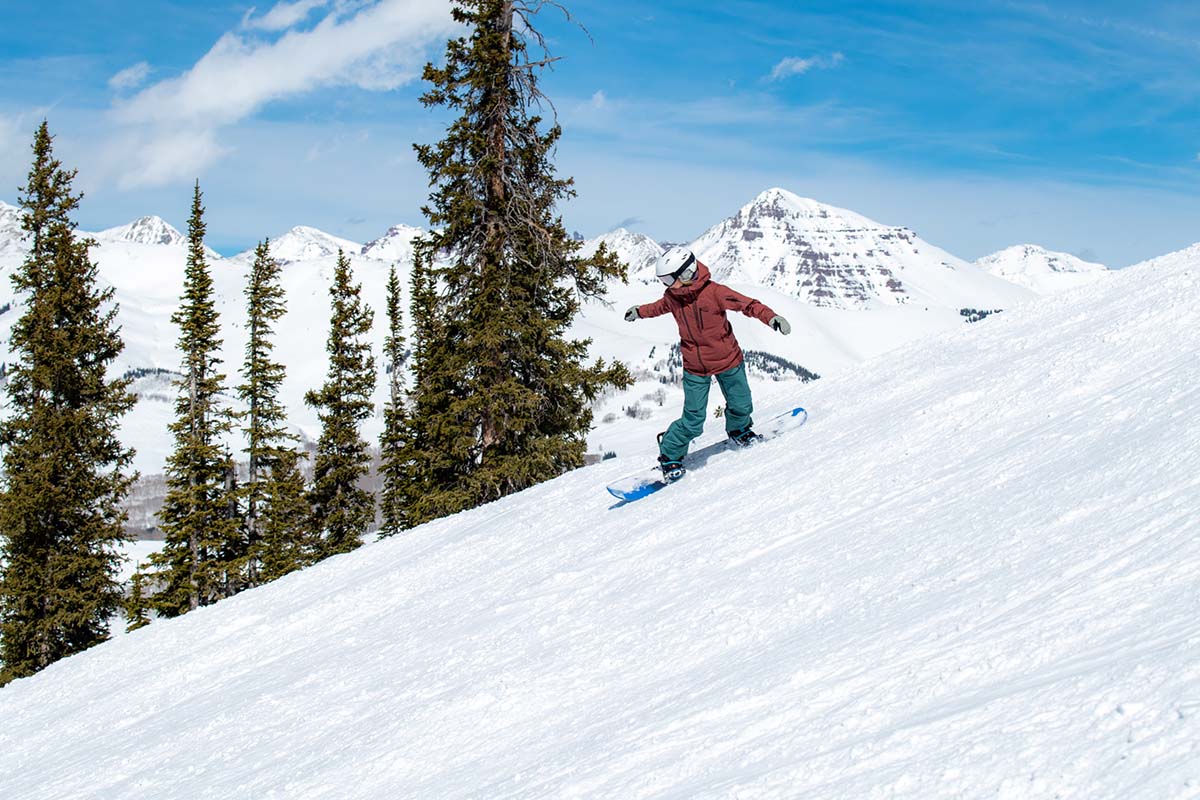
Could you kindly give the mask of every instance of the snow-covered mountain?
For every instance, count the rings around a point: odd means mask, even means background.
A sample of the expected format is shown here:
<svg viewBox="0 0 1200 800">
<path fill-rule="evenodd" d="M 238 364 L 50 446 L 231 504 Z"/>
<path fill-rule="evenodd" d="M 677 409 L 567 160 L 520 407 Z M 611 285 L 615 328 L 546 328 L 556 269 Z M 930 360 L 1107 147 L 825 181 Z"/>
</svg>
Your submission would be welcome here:
<svg viewBox="0 0 1200 800">
<path fill-rule="evenodd" d="M 976 263 L 981 269 L 1041 294 L 1052 294 L 1073 289 L 1104 277 L 1110 273 L 1109 268 L 1101 264 L 1085 261 L 1071 254 L 1051 251 L 1036 245 L 1025 244 L 1011 247 L 980 259 Z"/>
<path fill-rule="evenodd" d="M 899 305 L 990 308 L 1007 307 L 1028 297 L 1028 293 L 922 240 L 908 228 L 882 225 L 858 214 L 774 188 L 764 192 L 731 217 L 711 228 L 690 246 L 700 259 L 711 267 L 716 279 L 771 287 L 818 307 L 857 310 Z"/>
<path fill-rule="evenodd" d="M 337 256 L 339 249 L 347 255 L 359 253 L 364 249 L 362 244 L 340 238 L 311 227 L 303 226 L 296 226 L 276 239 L 270 241 L 271 254 L 282 264 L 299 261 L 308 261 Z M 240 261 L 252 261 L 254 248 L 233 257 Z"/>
<path fill-rule="evenodd" d="M 394 225 L 383 236 L 368 243 L 361 248 L 362 255 L 373 259 L 412 265 L 413 257 L 413 239 L 421 236 L 425 233 L 424 229 L 406 225 Z"/>
<path fill-rule="evenodd" d="M 601 244 L 617 254 L 628 267 L 628 277 L 630 282 L 645 283 L 657 283 L 655 272 L 658 257 L 664 252 L 664 248 L 647 235 L 630 231 L 624 228 L 617 228 L 600 236 L 586 241 L 578 254 L 585 257 L 594 254 Z"/>
<path fill-rule="evenodd" d="M 27 800 L 193 798 L 590 798 L 797 798 L 1185 800 L 1200 793 L 1200 425 L 1200 247 L 952 331 L 808 386 L 761 385 L 754 400 L 763 413 L 801 401 L 812 413 L 806 428 L 745 453 L 725 452 L 675 486 L 633 505 L 615 505 L 602 486 L 651 462 L 652 432 L 640 450 L 341 556 L 218 604 L 117 638 L 0 690 L 0 797 Z"/>
<path fill-rule="evenodd" d="M 186 241 L 185 237 L 166 221 L 156 216 L 144 216 L 129 224 L 103 230 L 95 234 L 95 238 L 102 242 L 128 242 L 152 245 L 183 245 Z"/>
<path fill-rule="evenodd" d="M 13 258 L 20 259 L 26 253 L 26 248 L 22 241 L 23 235 L 20 225 L 19 208 L 0 201 L 0 258 Z"/>
</svg>

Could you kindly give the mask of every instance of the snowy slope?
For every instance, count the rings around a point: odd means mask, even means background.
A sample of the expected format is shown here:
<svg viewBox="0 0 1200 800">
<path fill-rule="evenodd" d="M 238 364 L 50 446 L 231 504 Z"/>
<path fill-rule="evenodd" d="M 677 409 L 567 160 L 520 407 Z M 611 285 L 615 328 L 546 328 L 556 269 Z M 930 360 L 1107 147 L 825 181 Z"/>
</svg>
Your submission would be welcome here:
<svg viewBox="0 0 1200 800">
<path fill-rule="evenodd" d="M 1085 261 L 1071 254 L 1049 251 L 1039 246 L 1026 244 L 1011 247 L 980 259 L 975 263 L 981 269 L 1041 294 L 1054 294 L 1102 279 L 1111 272 L 1102 264 Z"/>
<path fill-rule="evenodd" d="M 646 460 L 622 457 L 572 473 L 528 492 L 412 531 L 174 621 L 162 621 L 0 689 L 0 796 L 16 798 L 621 798 L 1067 798 L 1157 800 L 1200 797 L 1200 379 L 1200 247 L 1111 275 L 1109 280 L 998 315 L 805 387 L 800 398 L 813 412 L 806 429 L 747 453 L 718 456 L 680 485 L 633 505 L 615 508 L 602 485 Z M 764 413 L 796 398 L 794 385 L 755 397 Z"/>
<path fill-rule="evenodd" d="M 950 307 L 1007 308 L 1030 294 L 926 242 L 907 228 L 882 225 L 857 214 L 773 187 L 701 236 L 690 246 L 700 259 L 711 267 L 716 281 L 737 281 L 775 288 L 820 308 L 859 309 L 902 305 Z"/>
</svg>

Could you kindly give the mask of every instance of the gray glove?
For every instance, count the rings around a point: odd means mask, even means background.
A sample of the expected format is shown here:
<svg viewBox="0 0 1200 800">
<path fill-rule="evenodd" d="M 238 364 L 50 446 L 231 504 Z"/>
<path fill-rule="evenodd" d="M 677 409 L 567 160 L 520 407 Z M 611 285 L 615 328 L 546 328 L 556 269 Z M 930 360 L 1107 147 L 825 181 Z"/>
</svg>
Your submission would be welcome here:
<svg viewBox="0 0 1200 800">
<path fill-rule="evenodd" d="M 639 319 L 638 306 L 635 305 L 630 307 L 625 313 L 624 319 L 629 322 L 633 322 Z"/>
<path fill-rule="evenodd" d="M 775 330 L 785 335 L 791 334 L 791 324 L 784 318 L 782 316 L 776 315 L 771 320 L 769 324 Z"/>
</svg>

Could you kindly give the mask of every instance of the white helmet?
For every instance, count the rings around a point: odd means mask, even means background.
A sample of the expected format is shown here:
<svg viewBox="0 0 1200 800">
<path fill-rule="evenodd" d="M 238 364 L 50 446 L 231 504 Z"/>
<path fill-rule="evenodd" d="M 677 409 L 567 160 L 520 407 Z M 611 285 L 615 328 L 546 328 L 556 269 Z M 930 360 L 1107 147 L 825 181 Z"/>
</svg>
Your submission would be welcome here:
<svg viewBox="0 0 1200 800">
<path fill-rule="evenodd" d="M 676 279 L 680 279 L 686 284 L 694 280 L 696 276 L 698 263 L 693 252 L 686 247 L 676 246 L 668 250 L 659 257 L 656 269 L 656 276 L 667 286 L 673 285 Z"/>
</svg>

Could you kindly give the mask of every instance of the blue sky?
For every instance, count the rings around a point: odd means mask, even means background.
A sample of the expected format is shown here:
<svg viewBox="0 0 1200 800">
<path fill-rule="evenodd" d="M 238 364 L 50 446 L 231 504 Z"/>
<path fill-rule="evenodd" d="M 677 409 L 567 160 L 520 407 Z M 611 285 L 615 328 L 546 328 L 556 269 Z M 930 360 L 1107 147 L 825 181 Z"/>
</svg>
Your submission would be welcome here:
<svg viewBox="0 0 1200 800">
<path fill-rule="evenodd" d="M 1015 243 L 1032 242 L 1121 266 L 1200 241 L 1200 5 L 1193 2 L 897 2 L 840 0 L 831 2 L 564 0 L 587 34 L 547 6 L 539 19 L 559 62 L 542 79 L 565 133 L 558 154 L 559 171 L 577 179 L 579 197 L 562 210 L 569 226 L 591 236 L 620 223 L 668 241 L 690 239 L 772 185 L 856 211 L 884 223 L 909 226 L 927 239 L 969 260 Z M 290 0 L 278 3 L 58 0 L 32 4 L 3 0 L 0 23 L 0 199 L 12 203 L 27 170 L 30 135 L 43 117 L 49 119 L 60 157 L 79 169 L 82 227 L 98 229 L 153 212 L 181 227 L 196 177 L 207 195 L 210 242 L 222 252 L 235 252 L 301 223 L 364 242 L 396 223 L 423 224 L 419 209 L 429 189 L 410 144 L 438 139 L 447 117 L 419 106 L 420 67 L 439 54 L 452 31 L 446 0 Z"/>
</svg>

